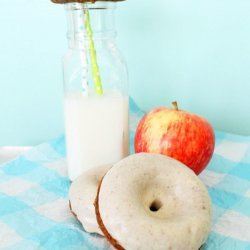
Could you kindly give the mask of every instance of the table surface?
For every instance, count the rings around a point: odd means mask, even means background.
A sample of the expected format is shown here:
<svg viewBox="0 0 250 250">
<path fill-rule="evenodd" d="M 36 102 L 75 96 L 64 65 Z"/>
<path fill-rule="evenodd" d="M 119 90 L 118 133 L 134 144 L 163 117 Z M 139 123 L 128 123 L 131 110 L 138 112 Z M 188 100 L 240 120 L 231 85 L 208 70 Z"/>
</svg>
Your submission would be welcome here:
<svg viewBox="0 0 250 250">
<path fill-rule="evenodd" d="M 13 159 L 14 159 L 21 154 L 25 153 L 26 152 L 32 148 L 30 147 L 25 147 L 9 146 L 3 146 L 5 147 L 0 147 L 0 164 L 2 164 Z"/>
</svg>

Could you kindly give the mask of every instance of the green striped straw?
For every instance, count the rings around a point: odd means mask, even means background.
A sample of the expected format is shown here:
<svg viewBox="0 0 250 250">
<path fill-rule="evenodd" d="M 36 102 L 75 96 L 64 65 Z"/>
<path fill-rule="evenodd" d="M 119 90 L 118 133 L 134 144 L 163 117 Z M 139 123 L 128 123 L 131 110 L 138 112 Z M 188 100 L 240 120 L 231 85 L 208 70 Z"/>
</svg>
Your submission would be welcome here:
<svg viewBox="0 0 250 250">
<path fill-rule="evenodd" d="M 83 12 L 85 12 L 85 26 L 87 33 L 87 35 L 89 42 L 90 60 L 92 72 L 93 81 L 94 83 L 95 93 L 100 96 L 103 95 L 103 91 L 102 82 L 101 80 L 99 68 L 97 63 L 97 59 L 95 47 L 93 38 L 93 34 L 91 26 L 90 19 L 89 10 L 87 9 Z"/>
</svg>

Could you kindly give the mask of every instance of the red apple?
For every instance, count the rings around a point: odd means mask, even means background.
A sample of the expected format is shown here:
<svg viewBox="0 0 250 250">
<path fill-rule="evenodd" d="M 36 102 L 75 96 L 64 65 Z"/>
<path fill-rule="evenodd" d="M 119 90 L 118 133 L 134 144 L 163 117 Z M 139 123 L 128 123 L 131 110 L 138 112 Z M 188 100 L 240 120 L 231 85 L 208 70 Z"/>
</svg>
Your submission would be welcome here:
<svg viewBox="0 0 250 250">
<path fill-rule="evenodd" d="M 203 171 L 211 159 L 214 150 L 215 142 L 215 138 L 213 129 L 209 122 L 200 116 L 183 111 L 178 109 L 177 103 L 173 101 L 174 108 L 157 108 L 146 114 L 140 122 L 137 129 L 135 137 L 135 142 L 134 144 L 136 153 L 145 152 L 162 154 L 177 159 L 193 170 L 197 175 Z"/>
</svg>

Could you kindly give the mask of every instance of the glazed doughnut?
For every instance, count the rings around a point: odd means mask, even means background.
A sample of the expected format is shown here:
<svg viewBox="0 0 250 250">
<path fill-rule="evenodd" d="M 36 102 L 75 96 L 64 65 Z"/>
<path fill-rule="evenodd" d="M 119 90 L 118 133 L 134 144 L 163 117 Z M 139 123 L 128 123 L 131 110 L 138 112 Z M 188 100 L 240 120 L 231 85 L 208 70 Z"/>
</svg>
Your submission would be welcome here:
<svg viewBox="0 0 250 250">
<path fill-rule="evenodd" d="M 95 203 L 97 220 L 100 227 L 103 233 L 112 245 L 117 249 L 122 249 L 133 250 L 138 249 L 149 250 L 198 250 L 206 240 L 210 231 L 211 221 L 211 202 L 207 191 L 205 187 L 193 171 L 178 161 L 162 155 L 141 153 L 134 155 L 128 157 L 116 164 L 107 172 L 99 186 Z"/>
<path fill-rule="evenodd" d="M 73 182 L 72 183 L 69 192 L 69 198 L 70 208 L 72 212 L 75 216 L 81 223 L 86 231 L 90 233 L 95 233 L 102 234 L 97 223 L 96 218 L 94 204 L 95 199 L 98 187 L 99 184 L 102 178 L 105 174 L 113 165 L 106 165 L 89 170 L 84 173 Z"/>
</svg>

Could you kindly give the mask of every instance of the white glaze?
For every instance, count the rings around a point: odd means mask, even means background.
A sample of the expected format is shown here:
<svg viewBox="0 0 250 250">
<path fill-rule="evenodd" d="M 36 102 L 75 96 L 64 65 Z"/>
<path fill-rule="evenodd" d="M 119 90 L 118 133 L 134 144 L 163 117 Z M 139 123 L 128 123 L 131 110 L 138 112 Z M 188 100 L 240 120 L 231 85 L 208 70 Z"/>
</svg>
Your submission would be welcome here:
<svg viewBox="0 0 250 250">
<path fill-rule="evenodd" d="M 103 235 L 97 223 L 96 219 L 94 203 L 97 193 L 97 189 L 102 178 L 105 174 L 113 165 L 106 165 L 89 170 L 84 173 L 74 181 L 71 185 L 69 192 L 69 198 L 71 205 L 72 210 L 76 215 L 78 219 L 82 224 L 85 230 L 90 233 L 97 233 Z"/>
<path fill-rule="evenodd" d="M 99 209 L 101 217 L 106 228 L 113 238 L 117 240 L 125 249 L 132 250 L 139 249 L 147 250 L 151 249 L 164 250 L 168 249 L 177 250 L 197 250 L 206 240 L 210 230 L 211 222 L 211 202 L 206 188 L 196 175 L 191 170 L 181 163 L 171 158 L 160 155 L 143 153 L 128 157 L 113 166 L 113 167 L 105 176 L 102 183 L 99 198 Z M 150 211 L 150 205 L 156 200 L 160 201 L 163 206 L 156 212 Z"/>
</svg>

